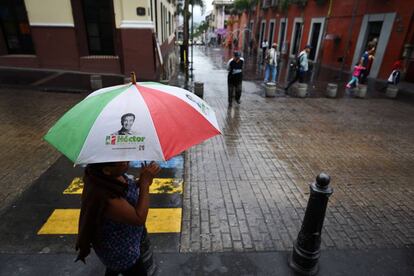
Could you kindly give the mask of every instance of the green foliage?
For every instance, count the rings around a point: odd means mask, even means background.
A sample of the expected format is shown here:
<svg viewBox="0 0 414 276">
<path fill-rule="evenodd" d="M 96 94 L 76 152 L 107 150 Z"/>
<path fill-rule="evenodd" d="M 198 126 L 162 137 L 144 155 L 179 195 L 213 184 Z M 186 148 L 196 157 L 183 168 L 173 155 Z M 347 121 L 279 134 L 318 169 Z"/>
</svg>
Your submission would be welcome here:
<svg viewBox="0 0 414 276">
<path fill-rule="evenodd" d="M 323 5 L 326 3 L 326 0 L 315 0 L 317 4 L 318 5 L 322 6 Z"/>
<path fill-rule="evenodd" d="M 233 8 L 238 11 L 240 12 L 247 11 L 251 11 L 256 6 L 257 2 L 257 0 L 235 0 L 233 3 Z"/>
<path fill-rule="evenodd" d="M 288 0 L 281 0 L 279 3 L 279 9 L 282 11 L 287 11 L 290 3 L 292 1 Z"/>
<path fill-rule="evenodd" d="M 194 33 L 194 37 L 196 37 L 200 36 L 204 32 L 208 30 L 208 22 L 204 21 L 202 21 L 195 29 Z"/>
</svg>

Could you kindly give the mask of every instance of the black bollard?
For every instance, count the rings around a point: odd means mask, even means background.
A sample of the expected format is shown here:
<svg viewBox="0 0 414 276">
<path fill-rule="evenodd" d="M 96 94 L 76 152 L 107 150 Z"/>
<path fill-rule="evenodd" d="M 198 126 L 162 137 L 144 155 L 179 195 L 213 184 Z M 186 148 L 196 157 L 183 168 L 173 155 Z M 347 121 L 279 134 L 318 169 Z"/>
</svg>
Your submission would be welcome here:
<svg viewBox="0 0 414 276">
<path fill-rule="evenodd" d="M 318 271 L 318 261 L 320 254 L 321 233 L 329 196 L 333 193 L 333 189 L 329 187 L 330 177 L 324 173 L 320 173 L 316 179 L 316 183 L 312 183 L 310 186 L 310 196 L 305 213 L 301 229 L 294 244 L 293 251 L 289 259 L 289 266 L 295 271 L 303 275 L 315 275 Z"/>
</svg>

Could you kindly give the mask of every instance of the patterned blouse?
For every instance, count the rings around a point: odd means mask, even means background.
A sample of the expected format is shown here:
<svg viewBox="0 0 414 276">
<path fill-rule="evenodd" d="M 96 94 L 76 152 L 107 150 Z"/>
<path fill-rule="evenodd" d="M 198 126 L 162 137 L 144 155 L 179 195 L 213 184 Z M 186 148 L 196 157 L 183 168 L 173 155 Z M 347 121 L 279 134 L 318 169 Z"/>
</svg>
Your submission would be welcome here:
<svg viewBox="0 0 414 276">
<path fill-rule="evenodd" d="M 97 255 L 104 265 L 111 270 L 120 271 L 126 270 L 135 264 L 140 255 L 140 243 L 143 230 L 143 226 L 137 226 L 120 223 L 104 217 L 103 222 L 101 246 L 94 248 Z M 139 190 L 132 176 L 125 174 L 125 177 L 128 183 L 128 190 L 125 198 L 132 206 L 136 206 L 138 199 Z"/>
</svg>

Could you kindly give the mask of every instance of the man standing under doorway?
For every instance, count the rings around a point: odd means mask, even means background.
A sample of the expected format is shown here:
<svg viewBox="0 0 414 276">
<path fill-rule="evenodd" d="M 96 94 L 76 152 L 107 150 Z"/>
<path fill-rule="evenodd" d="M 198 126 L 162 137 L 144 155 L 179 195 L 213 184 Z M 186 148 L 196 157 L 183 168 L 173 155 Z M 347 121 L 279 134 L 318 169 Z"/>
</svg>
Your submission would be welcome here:
<svg viewBox="0 0 414 276">
<path fill-rule="evenodd" d="M 291 80 L 285 89 L 285 92 L 287 92 L 289 88 L 292 84 L 298 80 L 299 80 L 300 84 L 305 82 L 306 75 L 308 71 L 308 56 L 312 48 L 313 47 L 309 44 L 305 46 L 304 50 L 301 51 L 297 57 L 296 62 L 296 73 L 295 77 Z"/>
<path fill-rule="evenodd" d="M 277 70 L 278 63 L 279 57 L 279 53 L 277 50 L 277 46 L 279 46 L 275 43 L 273 43 L 271 49 L 267 51 L 265 59 L 266 63 L 265 73 L 265 77 L 264 81 L 266 84 L 269 80 L 269 75 L 271 74 L 272 79 L 271 81 L 275 83 L 276 82 Z"/>
<path fill-rule="evenodd" d="M 261 60 L 263 64 L 265 61 L 265 55 L 269 46 L 269 45 L 266 39 L 264 39 L 261 45 L 262 53 L 262 60 Z"/>
<path fill-rule="evenodd" d="M 229 60 L 228 65 L 228 103 L 230 108 L 232 105 L 233 99 L 234 93 L 235 95 L 235 99 L 238 104 L 242 103 L 241 102 L 240 100 L 242 91 L 242 75 L 244 60 L 241 56 L 240 52 L 235 51 L 233 58 Z"/>
</svg>

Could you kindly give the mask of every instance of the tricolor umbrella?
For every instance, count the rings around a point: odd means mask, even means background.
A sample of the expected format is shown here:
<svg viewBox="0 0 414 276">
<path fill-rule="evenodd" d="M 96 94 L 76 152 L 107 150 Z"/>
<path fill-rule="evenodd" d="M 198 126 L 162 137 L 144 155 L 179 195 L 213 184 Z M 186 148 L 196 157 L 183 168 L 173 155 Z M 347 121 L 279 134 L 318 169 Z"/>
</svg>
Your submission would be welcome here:
<svg viewBox="0 0 414 276">
<path fill-rule="evenodd" d="M 43 138 L 76 164 L 82 164 L 106 162 L 143 160 L 165 161 L 179 154 L 190 147 L 221 133 L 214 111 L 205 101 L 188 91 L 177 87 L 151 82 L 142 82 L 103 88 L 92 93 L 62 116 Z"/>
</svg>

